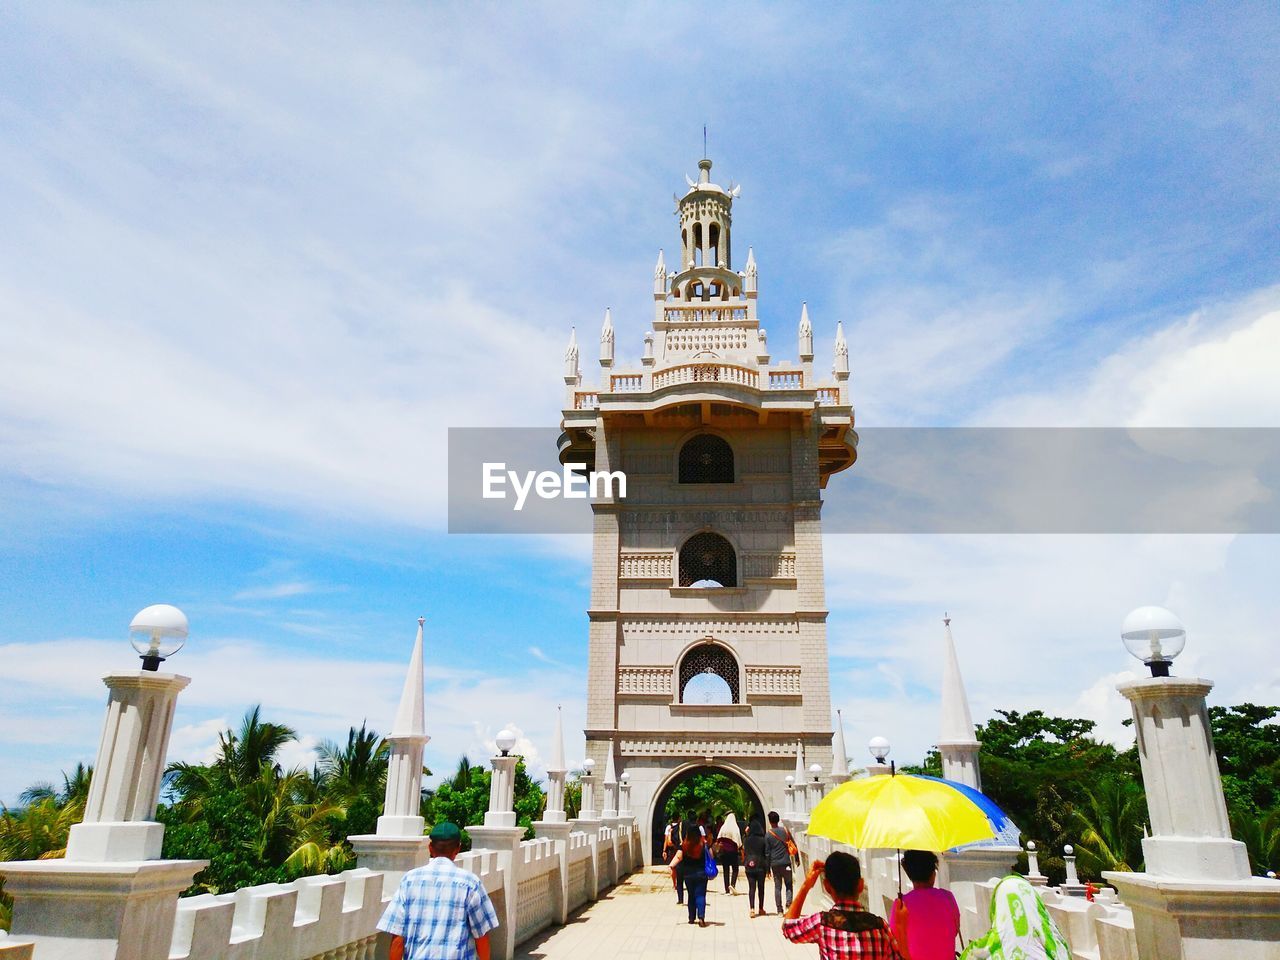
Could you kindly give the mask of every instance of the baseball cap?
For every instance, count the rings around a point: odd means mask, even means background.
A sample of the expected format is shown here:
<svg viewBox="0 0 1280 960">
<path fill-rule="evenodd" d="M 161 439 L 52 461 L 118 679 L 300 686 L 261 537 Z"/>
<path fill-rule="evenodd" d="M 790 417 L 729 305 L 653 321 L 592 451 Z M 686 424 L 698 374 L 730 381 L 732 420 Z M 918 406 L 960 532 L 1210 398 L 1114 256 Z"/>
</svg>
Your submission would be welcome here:
<svg viewBox="0 0 1280 960">
<path fill-rule="evenodd" d="M 429 839 L 433 841 L 449 842 L 461 840 L 461 831 L 458 826 L 448 821 L 444 821 L 434 825 L 429 834 Z"/>
</svg>

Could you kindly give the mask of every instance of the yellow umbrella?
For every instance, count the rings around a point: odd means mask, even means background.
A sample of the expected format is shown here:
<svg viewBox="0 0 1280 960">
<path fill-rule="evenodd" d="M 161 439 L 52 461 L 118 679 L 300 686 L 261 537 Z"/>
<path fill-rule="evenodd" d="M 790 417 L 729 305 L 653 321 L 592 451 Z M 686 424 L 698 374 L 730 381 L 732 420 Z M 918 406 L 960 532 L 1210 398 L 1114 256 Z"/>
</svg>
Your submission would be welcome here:
<svg viewBox="0 0 1280 960">
<path fill-rule="evenodd" d="M 808 833 L 860 848 L 889 849 L 917 849 L 939 852 L 996 836 L 983 810 L 957 790 L 940 781 L 908 775 L 879 776 L 849 781 L 837 787 L 816 805 L 809 818 Z"/>
</svg>

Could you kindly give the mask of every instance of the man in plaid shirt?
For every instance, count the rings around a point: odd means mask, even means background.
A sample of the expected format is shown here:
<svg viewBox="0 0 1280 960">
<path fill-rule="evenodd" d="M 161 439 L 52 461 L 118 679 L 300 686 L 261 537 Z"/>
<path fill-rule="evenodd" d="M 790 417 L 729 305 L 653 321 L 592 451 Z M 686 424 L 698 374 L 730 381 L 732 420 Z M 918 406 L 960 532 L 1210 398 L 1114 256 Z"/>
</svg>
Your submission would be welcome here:
<svg viewBox="0 0 1280 960">
<path fill-rule="evenodd" d="M 825 860 L 813 863 L 784 918 L 783 935 L 793 943 L 817 943 L 821 960 L 851 960 L 856 957 L 871 960 L 909 960 L 905 936 L 897 939 L 882 919 L 862 910 L 858 901 L 864 886 L 858 861 L 852 854 L 836 851 Z M 806 896 L 819 879 L 834 903 L 830 910 L 800 918 Z"/>
<path fill-rule="evenodd" d="M 490 960 L 489 932 L 498 926 L 498 917 L 480 879 L 475 874 L 457 867 L 453 862 L 461 849 L 461 831 L 453 823 L 443 822 L 434 826 L 429 836 L 430 862 L 406 873 L 378 925 L 378 929 L 391 934 L 390 960 Z"/>
</svg>

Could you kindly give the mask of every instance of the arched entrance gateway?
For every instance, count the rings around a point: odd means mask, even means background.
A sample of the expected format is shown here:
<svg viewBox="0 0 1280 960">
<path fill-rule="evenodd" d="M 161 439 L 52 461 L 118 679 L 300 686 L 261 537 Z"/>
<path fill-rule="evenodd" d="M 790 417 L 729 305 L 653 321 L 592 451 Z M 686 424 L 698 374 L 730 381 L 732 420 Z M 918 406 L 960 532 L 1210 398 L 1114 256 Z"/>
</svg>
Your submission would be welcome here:
<svg viewBox="0 0 1280 960">
<path fill-rule="evenodd" d="M 650 855 L 652 864 L 661 862 L 665 830 L 671 814 L 666 809 L 679 788 L 700 777 L 719 777 L 740 788 L 748 803 L 748 816 L 763 815 L 768 812 L 760 792 L 750 780 L 741 773 L 729 767 L 706 764 L 689 764 L 672 773 L 659 788 L 652 803 L 651 820 L 651 842 Z M 719 809 L 703 810 L 707 806 L 720 806 L 713 799 L 710 803 L 698 802 L 687 804 L 688 809 L 674 811 L 678 816 L 695 816 L 700 812 L 721 813 Z M 737 806 L 732 797 L 728 806 Z"/>
<path fill-rule="evenodd" d="M 629 774 L 631 811 L 659 837 L 666 801 L 682 780 L 698 772 L 718 772 L 742 784 L 763 810 L 785 810 L 785 777 L 796 769 L 797 751 L 830 771 L 832 746 L 821 528 L 822 491 L 830 476 L 854 463 L 856 442 L 848 393 L 848 349 L 837 330 L 833 380 L 815 378 L 812 327 L 806 310 L 798 317 L 799 362 L 772 363 L 757 307 L 757 263 L 750 252 L 740 272 L 732 260 L 731 211 L 737 192 L 710 182 L 711 161 L 703 159 L 699 178 L 678 201 L 679 261 L 670 274 L 661 253 L 652 275 L 653 316 L 639 368 L 614 370 L 615 331 L 608 317 L 601 338 L 599 388 L 584 385 L 576 338 L 566 352 L 560 461 L 626 474 L 626 496 L 595 499 L 588 644 L 587 751 L 597 770 Z"/>
</svg>

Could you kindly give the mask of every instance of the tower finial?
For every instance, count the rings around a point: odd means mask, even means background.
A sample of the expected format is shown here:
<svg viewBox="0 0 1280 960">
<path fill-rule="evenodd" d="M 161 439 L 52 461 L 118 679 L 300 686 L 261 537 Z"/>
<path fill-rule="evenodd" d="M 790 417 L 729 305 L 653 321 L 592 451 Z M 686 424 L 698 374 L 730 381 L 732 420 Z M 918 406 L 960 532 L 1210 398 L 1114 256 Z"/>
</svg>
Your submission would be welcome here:
<svg viewBox="0 0 1280 960">
<path fill-rule="evenodd" d="M 806 301 L 802 301 L 802 309 L 798 332 L 799 358 L 802 363 L 810 363 L 813 358 L 813 330 L 808 313 Z"/>
<path fill-rule="evenodd" d="M 612 366 L 614 359 L 615 335 L 611 319 L 611 308 L 606 308 L 600 340 L 600 365 L 606 369 Z"/>
<path fill-rule="evenodd" d="M 849 375 L 848 347 L 844 334 L 842 321 L 838 321 L 834 350 L 834 362 L 833 371 L 837 380 L 847 380 Z"/>
</svg>

